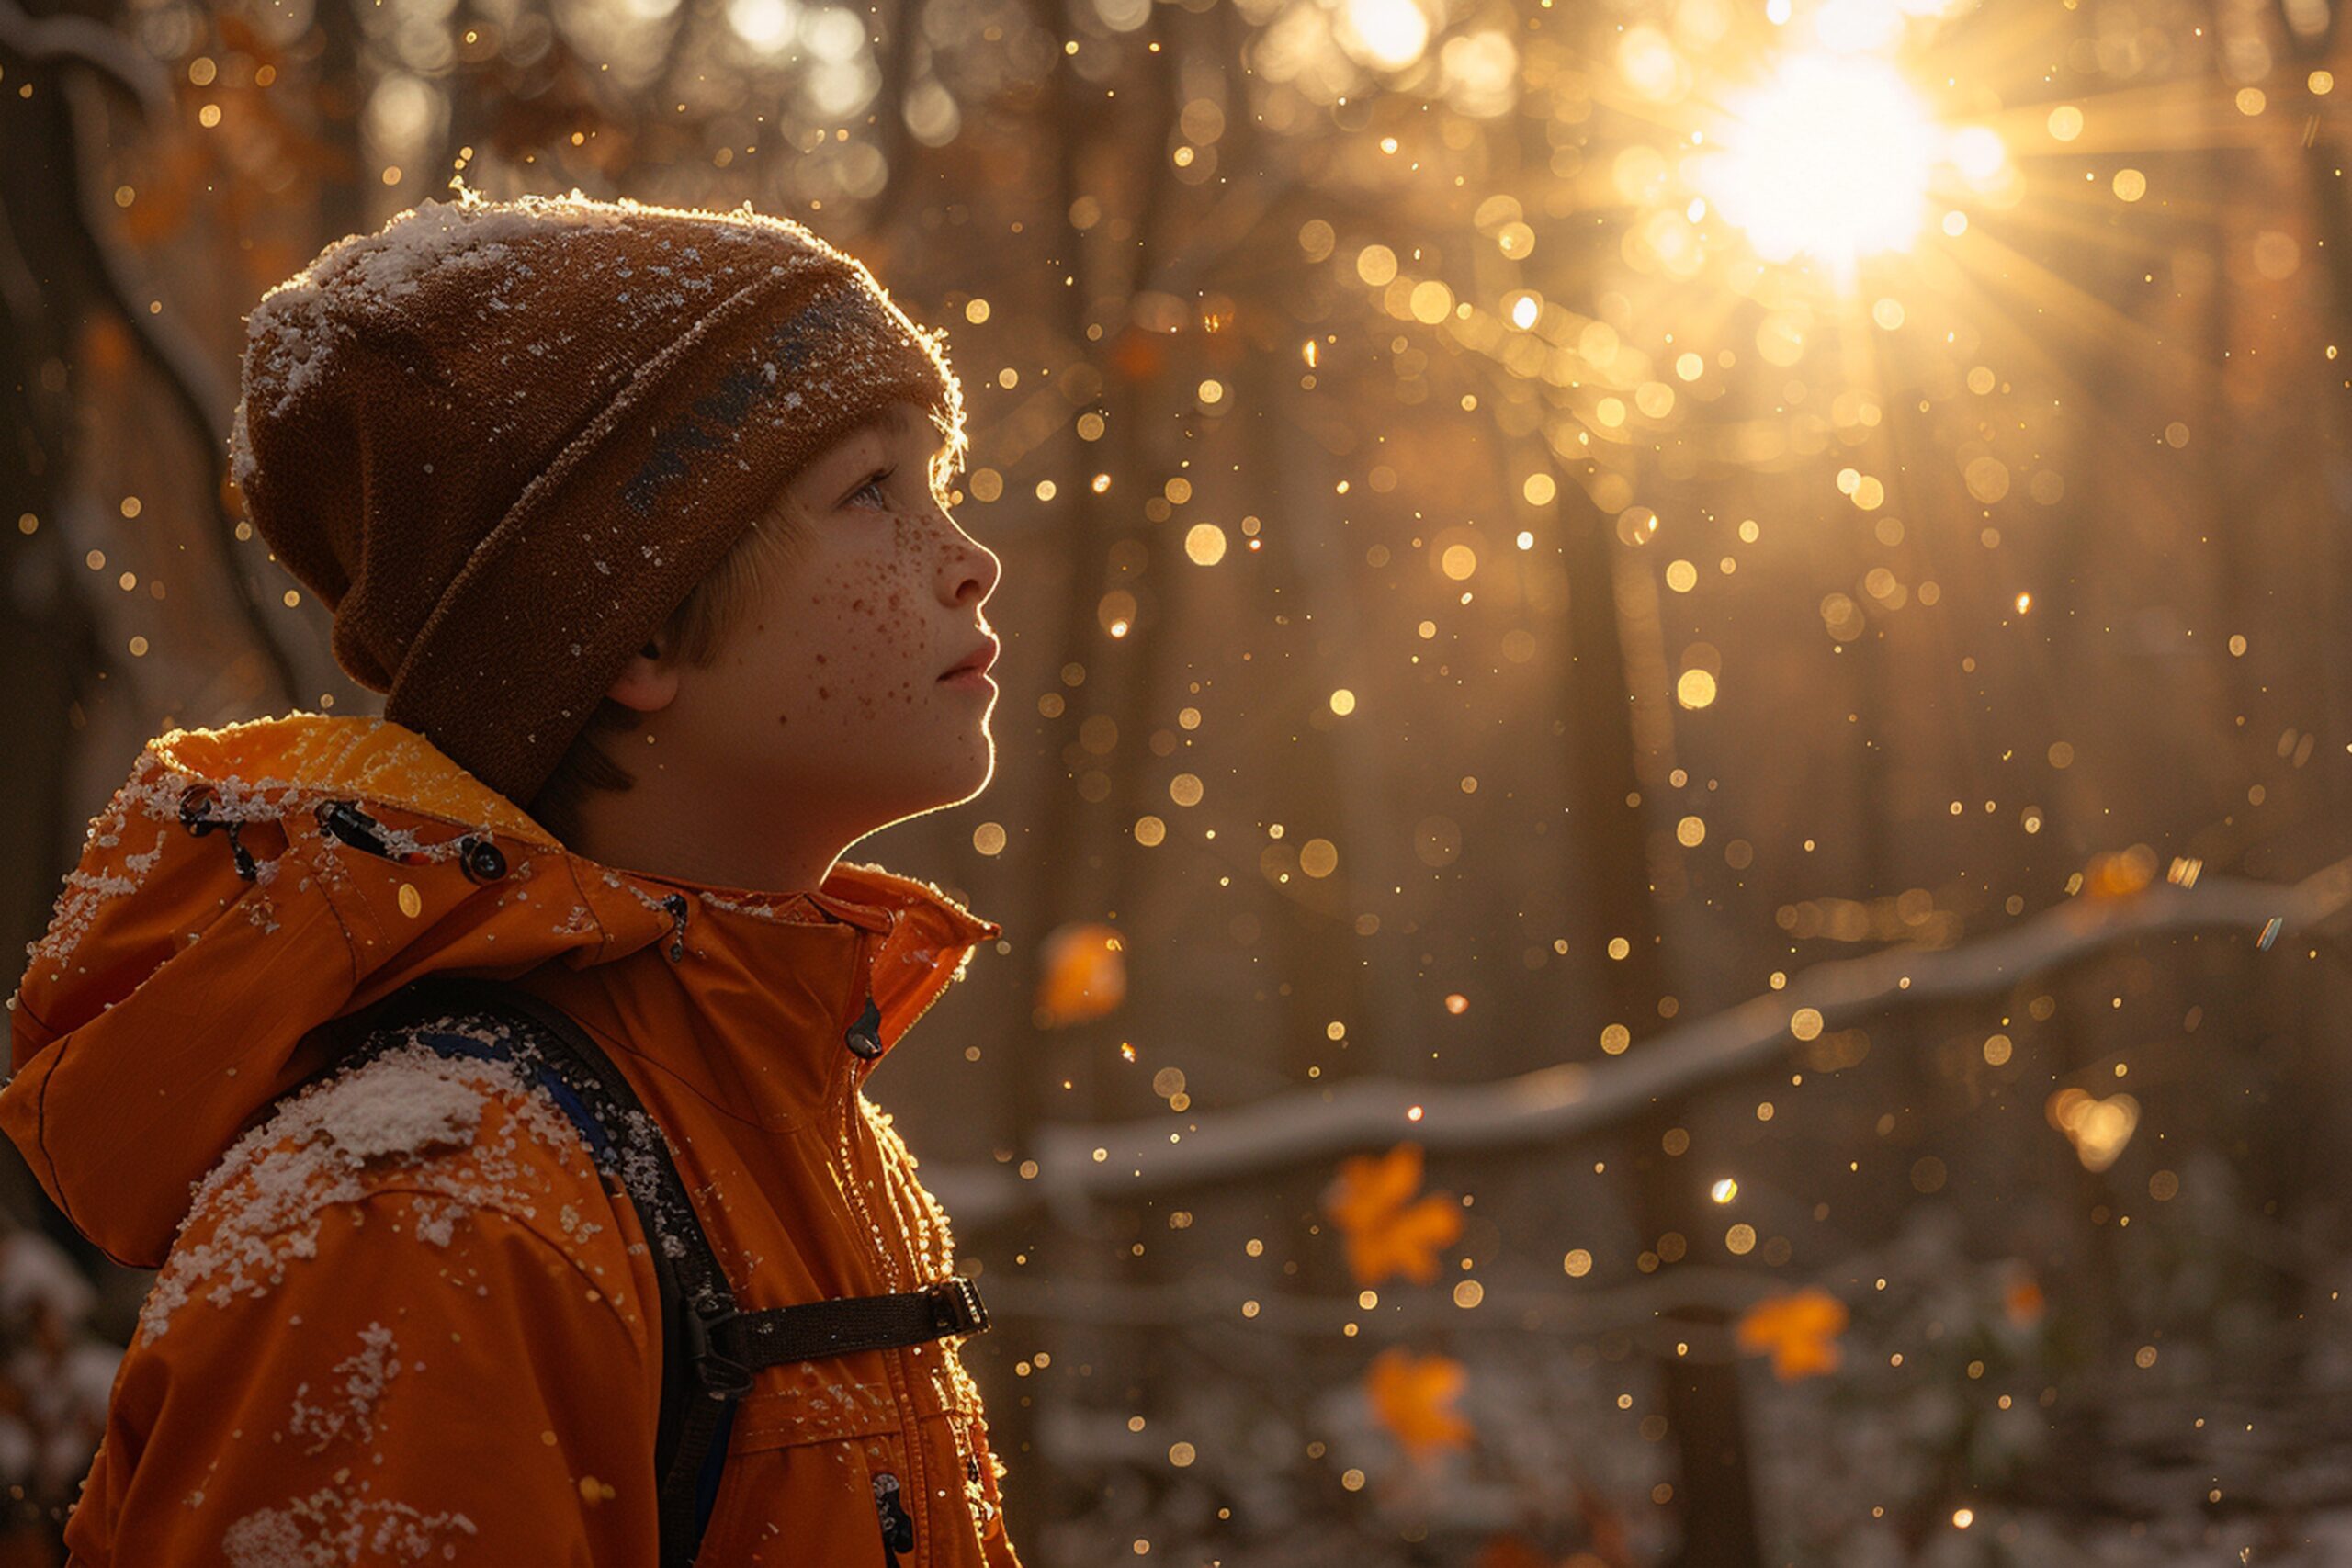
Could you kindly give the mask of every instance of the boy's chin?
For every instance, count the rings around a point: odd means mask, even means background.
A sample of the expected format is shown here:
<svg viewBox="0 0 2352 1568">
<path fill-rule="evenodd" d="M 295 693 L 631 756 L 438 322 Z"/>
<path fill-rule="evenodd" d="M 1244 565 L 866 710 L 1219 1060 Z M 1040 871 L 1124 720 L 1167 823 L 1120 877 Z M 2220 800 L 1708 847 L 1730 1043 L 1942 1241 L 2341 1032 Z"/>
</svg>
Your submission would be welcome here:
<svg viewBox="0 0 2352 1568">
<path fill-rule="evenodd" d="M 969 750 L 944 758 L 923 784 L 910 790 L 910 780 L 904 772 L 892 778 L 874 780 L 871 790 L 861 793 L 863 798 L 881 804 L 893 822 L 965 804 L 983 794 L 994 775 L 994 746 L 983 729 L 976 736 Z"/>
<path fill-rule="evenodd" d="M 984 792 L 993 776 L 995 759 L 993 742 L 984 724 L 976 732 L 971 751 L 953 772 L 945 786 L 949 795 L 940 803 L 944 806 L 961 805 L 975 798 Z"/>
</svg>

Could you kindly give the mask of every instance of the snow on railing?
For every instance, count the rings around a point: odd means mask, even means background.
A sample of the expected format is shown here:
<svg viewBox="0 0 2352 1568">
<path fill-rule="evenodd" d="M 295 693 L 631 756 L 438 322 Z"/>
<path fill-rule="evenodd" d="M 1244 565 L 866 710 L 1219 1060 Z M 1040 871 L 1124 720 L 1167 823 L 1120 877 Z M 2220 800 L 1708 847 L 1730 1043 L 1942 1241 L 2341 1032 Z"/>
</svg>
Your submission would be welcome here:
<svg viewBox="0 0 2352 1568">
<path fill-rule="evenodd" d="M 1194 1115 L 1173 1140 L 1165 1117 L 1099 1125 L 1046 1123 L 1035 1135 L 1033 1179 L 989 1166 L 925 1166 L 925 1183 L 965 1231 L 999 1224 L 1042 1207 L 1074 1226 L 1091 1203 L 1182 1190 L 1392 1145 L 1408 1137 L 1431 1151 L 1518 1146 L 1589 1134 L 1766 1062 L 1798 1043 L 1791 1021 L 1809 1010 L 1826 1031 L 1904 1008 L 1987 994 L 2138 937 L 2216 930 L 2256 932 L 2262 943 L 2313 927 L 2352 904 L 2352 857 L 2289 885 L 2207 877 L 2184 886 L 2163 882 L 2125 897 L 2077 897 L 2001 933 L 1936 952 L 1906 946 L 1817 964 L 1794 976 L 1785 988 L 1651 1036 L 1624 1056 L 1592 1066 L 1567 1062 L 1483 1085 L 1442 1085 L 1370 1077 L 1277 1094 L 1240 1107 Z"/>
</svg>

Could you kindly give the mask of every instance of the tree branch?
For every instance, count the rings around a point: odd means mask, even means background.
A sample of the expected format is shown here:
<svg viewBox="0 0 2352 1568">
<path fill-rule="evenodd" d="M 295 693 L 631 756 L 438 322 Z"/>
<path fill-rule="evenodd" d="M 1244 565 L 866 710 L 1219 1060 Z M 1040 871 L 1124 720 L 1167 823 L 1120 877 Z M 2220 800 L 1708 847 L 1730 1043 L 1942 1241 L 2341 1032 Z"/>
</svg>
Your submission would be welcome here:
<svg viewBox="0 0 2352 1568">
<path fill-rule="evenodd" d="M 60 177 L 70 184 L 74 198 L 43 216 L 52 256 L 75 268 L 91 295 L 115 314 L 204 446 L 206 468 L 214 480 L 205 500 L 219 558 L 253 641 L 287 699 L 299 700 L 300 689 L 293 662 L 275 635 L 258 591 L 245 576 L 224 493 L 226 443 L 220 414 L 235 400 L 219 384 L 197 341 L 172 322 L 137 305 L 130 269 L 90 209 L 92 141 L 103 140 L 87 122 L 93 108 L 67 92 L 64 145 L 57 150 Z M 163 70 L 100 23 L 77 16 L 32 17 L 13 0 L 0 0 L 0 51 L 57 66 L 78 65 L 135 101 L 147 124 L 167 124 L 171 105 L 168 79 Z M 14 230 L 19 244 L 31 238 L 19 220 Z"/>
<path fill-rule="evenodd" d="M 1254 1331 L 1326 1339 L 1339 1337 L 1348 1323 L 1358 1323 L 1366 1344 L 1418 1340 L 1429 1332 L 1476 1321 L 1484 1327 L 1557 1337 L 1620 1331 L 1673 1345 L 1710 1327 L 1666 1319 L 1692 1306 L 1732 1315 L 1790 1286 L 1771 1275 L 1733 1268 L 1688 1264 L 1634 1282 L 1579 1292 L 1488 1288 L 1474 1320 L 1445 1293 L 1408 1291 L 1366 1310 L 1353 1295 L 1316 1297 L 1283 1294 L 1269 1281 L 1214 1275 L 1162 1284 L 1135 1285 L 1008 1277 L 991 1269 L 984 1281 L 990 1310 L 1003 1316 L 1137 1329 L 1171 1329 L 1215 1323 L 1243 1325 L 1242 1302 L 1257 1300 L 1260 1310 L 1247 1321 Z"/>
<path fill-rule="evenodd" d="M 1170 1119 L 1041 1128 L 1034 1148 L 1038 1175 L 1028 1181 L 990 1167 L 951 1167 L 926 1173 L 927 1184 L 966 1228 L 988 1227 L 1046 1205 L 1064 1224 L 1075 1224 L 1096 1201 L 1119 1201 L 1298 1167 L 1410 1137 L 1430 1150 L 1496 1149 L 1580 1136 L 1771 1060 L 1795 1043 L 1790 1021 L 1803 1009 L 1817 1010 L 1825 1032 L 1895 1010 L 1996 992 L 2139 937 L 2225 930 L 2295 933 L 2314 927 L 2352 905 L 2352 859 L 2343 859 L 2291 886 L 2215 878 L 2190 888 L 2165 885 L 2117 900 L 2077 897 L 2001 934 L 1938 952 L 1905 947 L 1814 965 L 1782 990 L 1660 1033 L 1605 1065 L 1565 1063 L 1488 1084 L 1449 1087 L 1373 1077 L 1283 1094 L 1194 1118 L 1173 1143 Z"/>
</svg>

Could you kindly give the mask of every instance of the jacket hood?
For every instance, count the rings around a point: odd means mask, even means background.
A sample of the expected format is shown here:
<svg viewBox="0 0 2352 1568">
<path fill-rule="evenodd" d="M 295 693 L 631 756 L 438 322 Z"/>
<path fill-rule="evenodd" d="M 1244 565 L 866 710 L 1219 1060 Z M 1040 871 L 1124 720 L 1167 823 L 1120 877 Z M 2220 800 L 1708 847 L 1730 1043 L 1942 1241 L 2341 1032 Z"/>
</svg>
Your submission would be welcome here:
<svg viewBox="0 0 2352 1568">
<path fill-rule="evenodd" d="M 200 1179 L 243 1131 L 352 1043 L 334 1024 L 425 975 L 450 971 L 511 979 L 556 959 L 576 970 L 614 962 L 662 942 L 678 959 L 695 907 L 675 880 L 635 874 L 582 858 L 414 732 L 387 720 L 299 713 L 209 730 L 174 729 L 149 743 L 86 839 L 10 1005 L 11 1076 L 0 1092 L 0 1123 L 68 1219 L 107 1255 L 132 1268 L 160 1268 Z M 807 902 L 802 913 L 892 934 L 869 976 L 885 1051 L 964 969 L 975 946 L 1002 931 L 931 886 L 874 866 L 838 862 L 820 890 L 792 895 L 704 891 L 705 901 Z"/>
</svg>

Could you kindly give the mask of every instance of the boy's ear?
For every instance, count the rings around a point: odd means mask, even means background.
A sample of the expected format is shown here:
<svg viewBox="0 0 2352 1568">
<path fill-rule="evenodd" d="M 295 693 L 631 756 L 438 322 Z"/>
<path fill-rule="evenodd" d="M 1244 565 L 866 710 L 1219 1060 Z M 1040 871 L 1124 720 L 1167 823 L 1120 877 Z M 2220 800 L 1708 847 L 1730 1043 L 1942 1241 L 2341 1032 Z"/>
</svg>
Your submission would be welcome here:
<svg viewBox="0 0 2352 1568">
<path fill-rule="evenodd" d="M 610 698 L 639 713 L 650 713 L 666 707 L 674 697 L 678 688 L 678 674 L 673 665 L 662 661 L 657 642 L 649 641 L 639 654 L 632 657 L 607 692 Z"/>
</svg>

